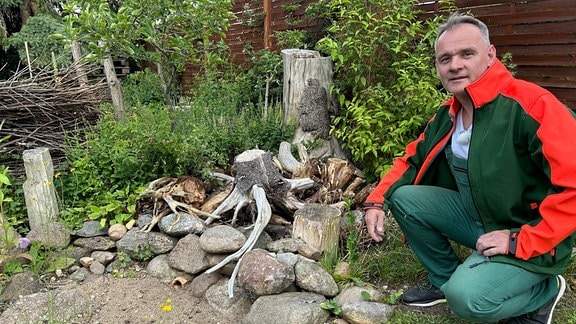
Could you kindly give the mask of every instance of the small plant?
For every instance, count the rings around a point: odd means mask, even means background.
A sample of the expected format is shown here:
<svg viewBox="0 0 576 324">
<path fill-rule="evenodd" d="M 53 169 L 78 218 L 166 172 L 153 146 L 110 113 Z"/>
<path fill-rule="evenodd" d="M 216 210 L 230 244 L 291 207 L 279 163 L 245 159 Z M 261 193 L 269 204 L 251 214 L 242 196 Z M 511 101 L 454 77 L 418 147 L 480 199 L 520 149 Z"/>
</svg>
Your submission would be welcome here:
<svg viewBox="0 0 576 324">
<path fill-rule="evenodd" d="M 165 302 L 160 303 L 160 308 L 161 308 L 163 312 L 168 312 L 172 311 L 172 305 L 171 300 L 170 298 L 166 298 Z"/>
<path fill-rule="evenodd" d="M 241 21 L 242 25 L 246 26 L 247 27 L 253 27 L 262 26 L 264 20 L 265 14 L 265 13 L 261 8 L 257 9 L 252 8 L 250 4 L 246 2 L 243 6 L 243 10 L 242 11 L 243 15 L 243 19 Z"/>
<path fill-rule="evenodd" d="M 5 197 L 5 187 L 12 185 L 8 177 L 9 169 L 2 166 L 0 169 L 0 235 L 0 269 L 7 274 L 12 274 L 22 272 L 22 264 L 20 260 L 26 259 L 30 261 L 32 257 L 27 253 L 23 251 L 28 248 L 30 241 L 25 238 L 16 238 L 18 233 L 14 229 L 8 221 L 5 215 L 4 208 L 4 204 L 13 201 L 10 197 Z"/>
<path fill-rule="evenodd" d="M 289 29 L 289 30 L 278 31 L 274 31 L 273 35 L 279 47 L 283 49 L 297 48 L 306 49 L 312 47 L 313 44 L 310 44 L 310 36 L 308 31 L 304 30 Z"/>
<path fill-rule="evenodd" d="M 154 253 L 152 252 L 149 244 L 147 243 L 146 243 L 142 246 L 137 246 L 134 252 L 137 254 L 139 260 L 146 261 L 150 260 L 154 257 Z"/>
<path fill-rule="evenodd" d="M 399 291 L 393 293 L 388 296 L 384 296 L 381 300 L 387 304 L 388 304 L 392 305 L 398 303 L 399 300 L 403 293 L 403 290 L 399 290 Z"/>
<path fill-rule="evenodd" d="M 335 299 L 331 299 L 324 302 L 320 303 L 320 307 L 323 309 L 328 311 L 337 317 L 341 317 L 342 315 L 342 310 L 339 304 L 338 305 L 338 300 Z"/>
</svg>

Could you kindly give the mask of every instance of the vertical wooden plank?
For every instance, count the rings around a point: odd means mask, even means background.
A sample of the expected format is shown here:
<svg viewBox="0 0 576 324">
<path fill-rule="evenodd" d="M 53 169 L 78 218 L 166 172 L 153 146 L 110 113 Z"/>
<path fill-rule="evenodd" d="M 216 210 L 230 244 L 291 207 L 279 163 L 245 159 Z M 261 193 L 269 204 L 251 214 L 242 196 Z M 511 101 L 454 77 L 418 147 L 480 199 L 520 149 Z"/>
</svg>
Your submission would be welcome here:
<svg viewBox="0 0 576 324">
<path fill-rule="evenodd" d="M 271 27 L 272 29 L 271 20 L 271 1 L 273 0 L 264 0 L 264 2 L 263 6 L 265 15 L 264 22 L 264 48 L 269 50 L 272 46 L 271 37 Z"/>
</svg>

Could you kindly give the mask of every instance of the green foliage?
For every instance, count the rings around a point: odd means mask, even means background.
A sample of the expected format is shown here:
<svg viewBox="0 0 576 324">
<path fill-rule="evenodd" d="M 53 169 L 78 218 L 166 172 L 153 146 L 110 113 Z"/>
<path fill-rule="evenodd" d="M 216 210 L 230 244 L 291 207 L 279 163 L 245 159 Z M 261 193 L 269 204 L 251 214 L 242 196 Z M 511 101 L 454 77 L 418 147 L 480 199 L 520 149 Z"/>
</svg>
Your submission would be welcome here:
<svg viewBox="0 0 576 324">
<path fill-rule="evenodd" d="M 236 87 L 238 92 L 239 100 L 245 103 L 250 103 L 254 105 L 261 105 L 264 101 L 267 82 L 269 86 L 269 97 L 280 103 L 282 98 L 283 80 L 282 59 L 281 55 L 269 50 L 264 49 L 256 52 L 248 51 L 249 55 L 249 67 L 245 69 L 242 73 L 234 77 Z"/>
<path fill-rule="evenodd" d="M 27 266 L 33 273 L 38 274 L 42 273 L 47 267 L 47 255 L 40 242 L 31 242 L 30 248 L 28 253 L 31 257 L 31 261 Z"/>
<path fill-rule="evenodd" d="M 353 213 L 347 211 L 346 215 L 347 221 L 346 230 L 347 234 L 346 241 L 346 247 L 348 254 L 347 260 L 350 264 L 354 264 L 358 262 L 360 255 L 358 245 L 358 239 L 360 230 L 358 227 L 354 226 L 355 222 L 355 217 Z"/>
<path fill-rule="evenodd" d="M 54 37 L 67 41 L 79 40 L 87 45 L 90 51 L 88 58 L 98 60 L 108 55 L 130 58 L 141 61 L 147 61 L 160 66 L 160 76 L 166 88 L 165 102 L 171 102 L 179 94 L 178 83 L 178 74 L 184 71 L 186 63 L 197 63 L 204 69 L 208 69 L 215 65 L 222 63 L 223 37 L 234 15 L 231 11 L 232 2 L 228 0 L 219 0 L 181 1 L 161 0 L 147 1 L 145 7 L 140 0 L 124 0 L 119 8 L 111 8 L 107 0 L 80 0 L 68 2 L 64 7 L 67 31 Z"/>
<path fill-rule="evenodd" d="M 515 75 L 517 71 L 517 66 L 513 61 L 513 57 L 512 53 L 508 52 L 505 52 L 500 59 L 503 64 L 507 67 L 512 74 L 513 75 Z"/>
<path fill-rule="evenodd" d="M 386 304 L 392 305 L 397 303 L 404 292 L 403 290 L 399 290 L 399 291 L 394 292 L 388 296 L 383 297 L 383 302 L 388 303 Z"/>
<path fill-rule="evenodd" d="M 26 24 L 22 27 L 21 31 L 17 32 L 10 36 L 4 50 L 7 50 L 11 47 L 18 51 L 21 61 L 25 62 L 27 58 L 25 46 L 25 42 L 27 42 L 29 51 L 30 58 L 34 65 L 42 67 L 53 66 L 53 59 L 52 55 L 54 55 L 56 66 L 58 68 L 69 65 L 71 61 L 71 55 L 55 40 L 48 38 L 52 34 L 61 34 L 64 30 L 64 25 L 49 14 L 38 14 L 40 15 L 30 17 Z"/>
<path fill-rule="evenodd" d="M 287 24 L 289 26 L 293 27 L 301 23 L 302 21 L 298 19 L 297 18 L 295 14 L 296 11 L 301 7 L 301 3 L 287 3 L 289 4 L 285 4 L 281 5 L 281 7 L 284 11 L 285 13 L 284 20 Z"/>
<path fill-rule="evenodd" d="M 310 43 L 310 38 L 309 34 L 306 30 L 288 29 L 290 30 L 276 31 L 273 34 L 277 41 L 278 46 L 283 49 L 298 48 L 311 48 L 313 44 Z"/>
<path fill-rule="evenodd" d="M 337 317 L 341 317 L 342 315 L 342 311 L 341 307 L 340 307 L 337 299 L 331 299 L 324 302 L 321 302 L 320 305 L 321 308 L 326 310 L 333 314 L 333 315 Z"/>
<path fill-rule="evenodd" d="M 329 36 L 319 41 L 315 48 L 329 54 L 334 61 L 336 78 L 332 91 L 336 95 L 343 110 L 342 114 L 335 118 L 332 133 L 343 141 L 343 146 L 351 152 L 356 163 L 365 169 L 368 178 L 379 177 L 390 167 L 393 159 L 402 154 L 407 143 L 414 140 L 436 108 L 446 96 L 440 91 L 433 64 L 433 42 L 438 20 L 420 21 L 414 8 L 415 0 L 403 0 L 385 1 L 381 0 L 361 1 L 326 0 L 320 2 L 333 17 L 333 22 L 328 30 Z"/>
<path fill-rule="evenodd" d="M 139 71 L 131 73 L 122 79 L 123 92 L 126 106 L 129 107 L 135 107 L 140 105 L 155 104 L 159 104 L 163 103 L 163 94 L 161 90 L 161 81 L 160 76 L 147 68 L 143 71 Z"/>
<path fill-rule="evenodd" d="M 252 103 L 245 103 L 241 89 L 245 84 L 242 80 L 205 78 L 194 88 L 188 103 L 172 110 L 160 103 L 137 104 L 126 109 L 127 117 L 126 122 L 116 122 L 111 106 L 103 106 L 104 114 L 94 129 L 86 134 L 85 140 L 71 140 L 66 162 L 56 173 L 54 182 L 62 205 L 61 216 L 72 228 L 79 228 L 86 218 L 99 221 L 102 225 L 126 222 L 134 217 L 136 200 L 139 192 L 153 180 L 163 176 L 174 177 L 190 175 L 202 178 L 216 168 L 228 168 L 235 156 L 248 149 L 257 148 L 276 152 L 280 142 L 292 136 L 293 132 L 281 130 L 282 109 L 275 105 L 266 119 Z M 142 92 L 129 95 L 136 101 L 141 100 Z M 142 81 L 153 77 L 144 75 Z"/>
<path fill-rule="evenodd" d="M 12 201 L 12 198 L 5 195 L 4 187 L 11 185 L 8 175 L 9 169 L 2 166 L 0 169 L 0 228 L 2 231 L 2 237 L 0 237 L 0 261 L 2 261 L 3 257 L 7 255 L 9 250 L 16 244 L 14 238 L 14 232 L 11 225 L 7 220 L 4 213 L 4 203 Z"/>
<path fill-rule="evenodd" d="M 22 0 L 0 0 L 0 10 L 2 10 L 7 9 L 11 7 L 18 6 L 21 4 Z"/>
<path fill-rule="evenodd" d="M 147 242 L 146 244 L 139 246 L 137 246 L 134 252 L 136 253 L 137 257 L 137 259 L 143 261 L 147 261 L 151 260 L 154 256 L 154 254 L 151 250 L 150 246 Z"/>
<path fill-rule="evenodd" d="M 65 257 L 61 256 L 54 259 L 48 266 L 47 271 L 52 272 L 58 270 L 66 269 L 67 268 L 74 264 L 77 261 L 73 258 Z"/>
<path fill-rule="evenodd" d="M 30 243 L 27 239 L 17 239 L 18 233 L 15 228 L 22 223 L 27 221 L 26 213 L 23 217 L 14 217 L 11 212 L 9 215 L 4 214 L 6 210 L 5 204 L 13 204 L 20 199 L 15 200 L 10 195 L 14 192 L 10 190 L 13 184 L 9 178 L 9 169 L 0 165 L 0 233 L 2 234 L 0 238 L 0 274 L 7 277 L 22 272 L 25 267 L 29 268 L 39 274 L 40 268 L 38 265 L 42 264 L 44 258 L 43 253 L 40 253 L 40 246 L 36 241 L 29 245 L 30 251 L 25 253 L 26 247 L 22 245 L 23 241 L 27 241 L 26 245 Z M 30 263 L 23 265 L 22 259 L 30 260 Z M 24 197 L 19 197 L 23 202 Z"/>
</svg>

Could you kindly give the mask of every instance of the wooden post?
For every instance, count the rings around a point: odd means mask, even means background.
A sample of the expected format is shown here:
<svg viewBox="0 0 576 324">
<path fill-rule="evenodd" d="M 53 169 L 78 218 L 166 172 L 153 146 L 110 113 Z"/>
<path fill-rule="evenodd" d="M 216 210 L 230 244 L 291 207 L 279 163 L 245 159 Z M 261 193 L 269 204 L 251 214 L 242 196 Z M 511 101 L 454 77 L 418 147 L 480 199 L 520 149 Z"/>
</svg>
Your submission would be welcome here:
<svg viewBox="0 0 576 324">
<path fill-rule="evenodd" d="M 263 42 L 264 46 L 265 49 L 269 49 L 272 47 L 271 36 L 271 30 L 272 26 L 271 21 L 271 4 L 272 0 L 264 0 L 263 6 L 264 14 L 265 12 L 264 27 L 264 38 Z"/>
<path fill-rule="evenodd" d="M 104 72 L 110 92 L 111 99 L 114 107 L 114 113 L 116 121 L 125 121 L 125 115 L 124 102 L 121 85 L 116 73 L 115 70 L 113 59 L 109 53 L 103 58 L 103 64 Z M 103 41 L 99 41 L 99 46 L 103 48 L 107 46 Z"/>
<path fill-rule="evenodd" d="M 283 84 L 283 99 L 284 113 L 283 126 L 298 122 L 298 106 L 302 92 L 306 86 L 309 79 L 317 79 L 329 94 L 329 92 L 332 81 L 332 63 L 329 57 L 321 57 L 318 51 L 296 49 L 286 49 L 281 51 L 283 62 L 284 79 Z"/>
<path fill-rule="evenodd" d="M 104 71 L 110 91 L 112 102 L 114 107 L 115 117 L 116 121 L 125 121 L 125 115 L 124 104 L 121 86 L 120 82 L 116 74 L 113 60 L 111 56 L 106 56 L 103 61 Z"/>
<path fill-rule="evenodd" d="M 340 225 L 341 213 L 339 209 L 327 205 L 319 204 L 308 204 L 294 213 L 293 231 L 293 238 L 299 238 L 318 250 L 322 252 L 336 252 L 338 248 L 339 237 L 340 233 Z"/>
<path fill-rule="evenodd" d="M 33 77 L 31 63 L 29 51 L 28 44 L 28 42 L 24 42 L 25 47 L 25 51 L 27 59 L 28 66 L 30 78 L 32 79 Z"/>
<path fill-rule="evenodd" d="M 59 213 L 53 181 L 53 165 L 48 148 L 38 148 L 23 151 L 23 158 L 27 179 L 23 185 L 24 194 L 28 213 L 30 229 L 38 228 L 48 223 L 56 222 Z"/>
<path fill-rule="evenodd" d="M 79 45 L 78 41 L 73 41 L 71 45 L 72 54 L 74 63 L 74 68 L 78 77 L 78 80 L 80 87 L 85 87 L 88 83 L 88 81 L 87 74 L 81 62 L 82 60 L 82 56 L 80 44 Z"/>
</svg>

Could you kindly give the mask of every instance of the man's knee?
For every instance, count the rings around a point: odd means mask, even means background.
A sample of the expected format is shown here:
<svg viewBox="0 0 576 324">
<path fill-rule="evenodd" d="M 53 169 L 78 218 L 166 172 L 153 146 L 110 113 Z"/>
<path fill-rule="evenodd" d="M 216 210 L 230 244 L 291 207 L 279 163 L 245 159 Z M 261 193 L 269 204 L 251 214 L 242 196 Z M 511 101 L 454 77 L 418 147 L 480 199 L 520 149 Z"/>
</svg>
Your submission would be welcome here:
<svg viewBox="0 0 576 324">
<path fill-rule="evenodd" d="M 449 280 L 442 288 L 450 308 L 455 315 L 469 321 L 478 322 L 495 322 L 499 320 L 498 315 L 498 309 L 501 303 L 492 300 L 486 292 L 475 289 L 469 285 L 451 284 Z"/>
</svg>

